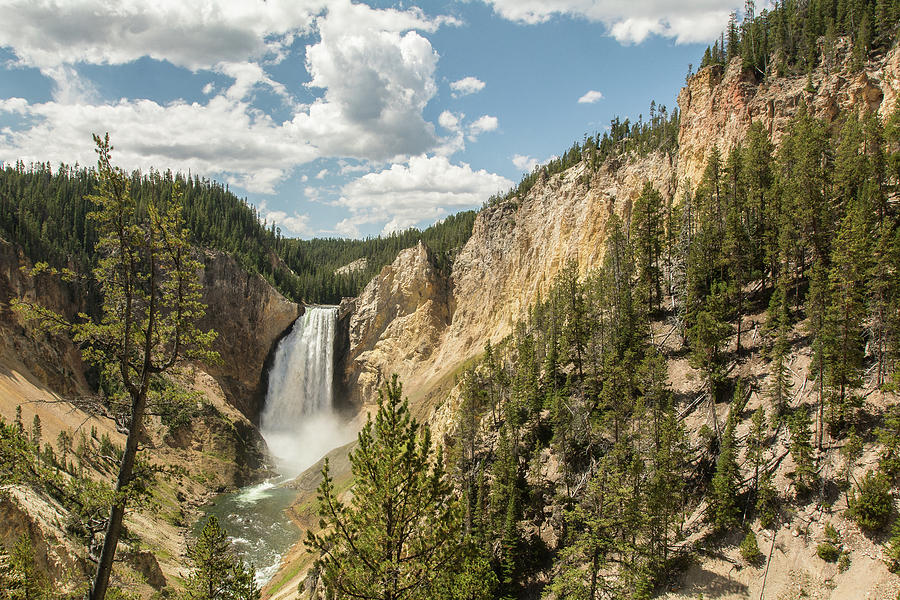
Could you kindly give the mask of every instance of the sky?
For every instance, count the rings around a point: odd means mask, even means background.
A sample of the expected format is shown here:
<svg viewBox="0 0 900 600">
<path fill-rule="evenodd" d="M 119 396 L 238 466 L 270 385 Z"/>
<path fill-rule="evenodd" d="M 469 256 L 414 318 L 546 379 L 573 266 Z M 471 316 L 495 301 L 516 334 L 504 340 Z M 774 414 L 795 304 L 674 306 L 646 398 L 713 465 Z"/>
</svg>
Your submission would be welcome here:
<svg viewBox="0 0 900 600">
<path fill-rule="evenodd" d="M 284 235 L 302 237 L 363 237 L 429 225 L 450 214 L 481 206 L 492 194 L 506 192 L 527 172 L 591 134 L 603 132 L 614 117 L 647 118 L 651 99 L 671 109 L 688 71 L 743 0 L 477 0 L 408 2 L 325 0 L 0 0 L 0 162 L 94 165 L 92 134 L 110 133 L 114 162 L 127 169 L 173 170 L 219 181 L 257 207 L 261 218 L 280 227 Z"/>
</svg>

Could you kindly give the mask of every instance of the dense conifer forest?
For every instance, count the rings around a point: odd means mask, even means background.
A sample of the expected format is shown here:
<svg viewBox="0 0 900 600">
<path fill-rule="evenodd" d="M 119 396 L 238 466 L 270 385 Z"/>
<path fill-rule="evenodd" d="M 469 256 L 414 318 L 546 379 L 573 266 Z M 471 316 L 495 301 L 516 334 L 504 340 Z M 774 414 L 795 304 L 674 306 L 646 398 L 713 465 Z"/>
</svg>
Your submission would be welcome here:
<svg viewBox="0 0 900 600">
<path fill-rule="evenodd" d="M 197 246 L 229 252 L 244 268 L 261 275 L 292 300 L 311 303 L 338 303 L 342 297 L 356 296 L 375 273 L 394 259 L 399 251 L 423 240 L 432 249 L 441 268 L 448 270 L 453 257 L 470 235 L 475 215 L 473 211 L 457 213 L 423 231 L 412 229 L 389 235 L 360 240 L 338 239 L 299 240 L 284 237 L 277 225 L 263 223 L 255 208 L 229 191 L 226 186 L 206 179 L 154 172 L 147 175 L 136 172 L 131 175 L 132 190 L 139 204 L 144 205 L 151 195 L 170 197 L 176 184 L 183 189 L 185 221 Z M 98 182 L 94 169 L 61 165 L 54 171 L 50 164 L 43 163 L 27 166 L 20 163 L 0 168 L 0 236 L 21 246 L 30 259 L 87 273 L 95 260 L 96 229 L 86 215 L 95 208 L 87 197 L 96 192 Z M 343 273 L 334 272 L 341 267 L 361 258 L 367 259 L 365 268 Z M 89 307 L 96 307 L 96 290 L 84 290 Z"/>
<path fill-rule="evenodd" d="M 900 3 L 895 0 L 784 0 L 773 3 L 772 9 L 756 13 L 756 3 L 752 0 L 746 0 L 742 19 L 739 23 L 736 12 L 732 14 L 727 27 L 717 42 L 707 48 L 700 63 L 700 68 L 713 64 L 724 64 L 736 57 L 741 57 L 744 69 L 753 73 L 760 78 L 810 72 L 824 61 L 826 68 L 834 69 L 838 40 L 845 40 L 853 46 L 853 70 L 860 70 L 872 53 L 882 53 L 890 48 L 895 40 L 900 14 Z M 822 42 L 826 52 L 820 51 Z"/>
<path fill-rule="evenodd" d="M 586 135 L 581 142 L 575 141 L 570 148 L 559 157 L 553 158 L 545 164 L 536 166 L 530 173 L 526 173 L 514 188 L 503 194 L 495 194 L 488 199 L 485 205 L 492 206 L 503 202 L 512 201 L 525 195 L 539 181 L 568 169 L 585 160 L 594 171 L 611 158 L 627 156 L 644 156 L 653 151 L 672 152 L 676 151 L 678 140 L 679 112 L 677 108 L 669 112 L 665 105 L 658 105 L 652 100 L 649 109 L 649 118 L 645 121 L 642 113 L 633 124 L 629 119 L 614 118 L 603 134 Z"/>
</svg>

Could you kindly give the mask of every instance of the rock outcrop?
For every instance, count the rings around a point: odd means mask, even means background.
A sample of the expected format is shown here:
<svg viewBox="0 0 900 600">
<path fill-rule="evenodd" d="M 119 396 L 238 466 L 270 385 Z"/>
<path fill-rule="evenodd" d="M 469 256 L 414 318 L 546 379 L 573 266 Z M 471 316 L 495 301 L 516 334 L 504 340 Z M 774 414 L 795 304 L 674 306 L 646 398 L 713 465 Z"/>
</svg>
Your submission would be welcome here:
<svg viewBox="0 0 900 600">
<path fill-rule="evenodd" d="M 80 352 L 66 336 L 45 333 L 23 319 L 11 310 L 10 303 L 15 298 L 27 301 L 37 302 L 71 319 L 83 306 L 75 290 L 49 275 L 31 276 L 28 272 L 34 266 L 19 248 L 0 238 L 0 366 L 12 371 L 11 362 L 23 364 L 36 378 L 60 394 L 72 396 L 89 394 L 89 387 L 84 375 L 85 371 Z"/>
<path fill-rule="evenodd" d="M 366 287 L 356 300 L 349 321 L 349 354 L 346 362 L 345 389 L 350 390 L 353 402 L 357 404 L 371 401 L 376 397 L 378 388 L 393 372 L 405 379 L 415 373 L 431 356 L 443 332 L 451 321 L 454 303 L 448 278 L 437 270 L 431 251 L 420 241 L 417 246 L 402 251 L 391 265 L 386 266 Z"/>
<path fill-rule="evenodd" d="M 487 339 L 497 341 L 512 332 L 513 325 L 525 316 L 530 306 L 550 288 L 555 277 L 569 261 L 575 261 L 582 273 L 600 264 L 603 256 L 607 221 L 614 212 L 627 221 L 634 200 L 638 197 L 645 183 L 649 181 L 666 197 L 673 192 L 674 164 L 669 156 L 656 153 L 621 165 L 608 162 L 596 172 L 591 172 L 584 163 L 539 182 L 516 204 L 500 205 L 481 211 L 476 219 L 471 237 L 458 256 L 453 267 L 453 284 L 456 307 L 453 320 L 438 354 L 439 368 L 482 351 Z"/>
<path fill-rule="evenodd" d="M 84 577 L 89 571 L 89 563 L 79 557 L 79 549 L 66 535 L 61 524 L 66 522 L 66 510 L 53 500 L 45 498 L 26 486 L 3 486 L 0 490 L 0 546 L 12 549 L 23 535 L 32 543 L 34 565 L 40 573 L 49 575 L 53 580 L 73 582 Z M 72 591 L 75 585 L 69 585 L 66 589 L 56 591 Z"/>
<path fill-rule="evenodd" d="M 418 287 L 398 285 L 397 281 L 428 281 L 426 263 L 405 254 L 379 274 L 356 301 L 350 338 L 349 380 L 360 383 L 355 400 L 370 402 L 385 373 L 399 372 L 410 390 L 424 391 L 443 381 L 470 357 L 481 352 L 487 340 L 498 341 L 507 335 L 568 261 L 574 260 L 583 274 L 602 260 L 607 220 L 614 211 L 628 221 L 632 203 L 648 180 L 665 196 L 677 202 L 687 182 L 692 188 L 701 178 L 710 150 L 716 145 L 725 154 L 744 138 L 752 122 L 763 121 L 777 146 L 801 103 L 809 104 L 814 115 L 831 123 L 841 110 L 876 111 L 885 119 L 896 108 L 900 93 L 900 45 L 858 73 L 851 73 L 849 50 L 844 45 L 835 49 L 831 69 L 819 68 L 810 76 L 771 78 L 760 84 L 752 73 L 742 70 L 740 58 L 725 67 L 710 66 L 693 75 L 679 94 L 680 124 L 678 156 L 658 153 L 625 161 L 610 160 L 594 173 L 583 162 L 565 172 L 539 180 L 523 197 L 479 211 L 471 236 L 454 263 L 446 301 L 436 296 L 424 297 Z"/>
<path fill-rule="evenodd" d="M 234 258 L 221 252 L 207 251 L 204 257 L 204 267 L 200 277 L 203 288 L 203 300 L 208 306 L 205 316 L 200 325 L 202 329 L 213 329 L 219 334 L 213 346 L 222 359 L 218 365 L 205 365 L 204 369 L 217 380 L 230 404 L 252 421 L 256 421 L 264 398 L 265 388 L 261 386 L 263 370 L 268 356 L 277 342 L 294 321 L 302 314 L 302 307 L 288 300 L 259 275 L 250 273 L 243 269 Z"/>
<path fill-rule="evenodd" d="M 614 211 L 627 220 L 632 204 L 647 181 L 653 182 L 665 196 L 673 192 L 675 167 L 669 155 L 657 153 L 621 164 L 608 163 L 594 173 L 583 164 L 539 182 L 523 197 L 482 210 L 476 218 L 472 235 L 454 262 L 452 277 L 448 280 L 438 273 L 424 244 L 404 251 L 370 283 L 355 302 L 349 333 L 350 347 L 346 375 L 355 390 L 354 401 L 365 404 L 375 399 L 378 387 L 390 373 L 398 373 L 409 391 L 425 393 L 450 375 L 467 359 L 482 351 L 487 340 L 498 341 L 511 332 L 515 322 L 524 317 L 529 307 L 550 287 L 557 274 L 572 259 L 583 272 L 601 262 L 608 218 Z"/>
<path fill-rule="evenodd" d="M 809 106 L 813 115 L 831 123 L 842 110 L 855 110 L 862 114 L 872 110 L 883 118 L 895 111 L 900 93 L 900 46 L 895 46 L 886 56 L 869 64 L 860 73 L 851 73 L 849 49 L 844 45 L 836 48 L 835 59 L 840 65 L 829 69 L 822 65 L 810 75 L 774 78 L 758 83 L 753 73 L 743 70 L 740 57 L 736 57 L 724 68 L 717 65 L 706 67 L 693 75 L 679 94 L 680 124 L 677 164 L 677 182 L 680 188 L 688 181 L 693 188 L 701 178 L 710 151 L 715 144 L 724 155 L 743 140 L 752 122 L 762 121 L 777 146 L 802 102 Z"/>
<path fill-rule="evenodd" d="M 213 347 L 221 356 L 220 364 L 202 365 L 203 369 L 215 377 L 224 392 L 228 402 L 252 421 L 256 419 L 264 393 L 259 388 L 265 361 L 275 343 L 302 312 L 302 307 L 286 299 L 260 276 L 245 271 L 234 258 L 221 252 L 207 251 L 204 255 L 204 267 L 200 275 L 204 302 L 209 306 L 200 328 L 215 330 L 218 334 Z M 47 334 L 25 321 L 9 308 L 12 298 L 35 301 L 69 318 L 85 308 L 83 297 L 74 286 L 65 284 L 52 275 L 31 276 L 27 272 L 33 265 L 19 247 L 0 239 L 0 354 L 23 364 L 37 380 L 62 396 L 82 396 L 90 394 L 90 387 L 85 377 L 86 367 L 77 348 L 64 336 Z"/>
</svg>

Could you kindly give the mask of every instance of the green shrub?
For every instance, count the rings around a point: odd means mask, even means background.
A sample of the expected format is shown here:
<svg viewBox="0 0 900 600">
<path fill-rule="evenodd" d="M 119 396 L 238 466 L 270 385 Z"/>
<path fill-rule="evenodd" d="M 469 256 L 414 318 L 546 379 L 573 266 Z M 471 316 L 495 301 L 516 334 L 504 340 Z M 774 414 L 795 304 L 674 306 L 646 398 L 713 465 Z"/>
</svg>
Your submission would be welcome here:
<svg viewBox="0 0 900 600">
<path fill-rule="evenodd" d="M 839 559 L 841 552 L 839 548 L 829 541 L 826 541 L 819 544 L 816 551 L 817 555 L 823 560 L 830 563 L 834 563 Z"/>
<path fill-rule="evenodd" d="M 849 569 L 851 562 L 850 555 L 848 551 L 842 552 L 839 560 L 838 561 L 838 570 L 842 573 Z"/>
<path fill-rule="evenodd" d="M 754 532 L 749 530 L 740 545 L 740 552 L 745 561 L 750 564 L 756 564 L 763 556 L 759 549 L 756 536 Z"/>
<path fill-rule="evenodd" d="M 882 473 L 869 470 L 858 485 L 858 492 L 850 491 L 848 514 L 863 529 L 871 531 L 878 531 L 883 529 L 889 521 L 893 512 L 893 498 L 890 491 L 891 485 L 889 479 Z"/>
<path fill-rule="evenodd" d="M 832 543 L 837 545 L 840 540 L 840 535 L 836 528 L 829 522 L 825 526 L 824 533 L 828 541 Z"/>
</svg>

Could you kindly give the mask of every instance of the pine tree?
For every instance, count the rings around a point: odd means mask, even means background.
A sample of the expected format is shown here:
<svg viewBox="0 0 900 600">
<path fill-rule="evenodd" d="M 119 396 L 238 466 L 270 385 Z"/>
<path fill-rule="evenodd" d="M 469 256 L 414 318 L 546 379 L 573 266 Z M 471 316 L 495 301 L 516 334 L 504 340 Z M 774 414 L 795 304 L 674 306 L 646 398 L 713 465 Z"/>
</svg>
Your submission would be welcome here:
<svg viewBox="0 0 900 600">
<path fill-rule="evenodd" d="M 42 427 L 41 420 L 39 415 L 35 414 L 33 418 L 31 434 L 31 440 L 34 445 L 39 448 L 41 444 L 42 434 Z"/>
<path fill-rule="evenodd" d="M 724 357 L 723 350 L 727 339 L 731 333 L 731 327 L 728 323 L 726 311 L 727 301 L 727 291 L 724 283 L 719 282 L 713 286 L 711 292 L 703 306 L 696 315 L 694 322 L 688 332 L 691 350 L 690 365 L 701 370 L 705 380 L 710 403 L 716 403 L 719 387 L 724 377 Z"/>
<path fill-rule="evenodd" d="M 644 299 L 645 311 L 648 316 L 654 308 L 658 310 L 662 297 L 660 260 L 663 230 L 662 229 L 662 197 L 648 180 L 644 186 L 640 195 L 634 203 L 631 220 L 633 252 L 635 259 L 640 296 Z"/>
<path fill-rule="evenodd" d="M 612 470 L 611 461 L 605 461 L 588 483 L 586 492 L 580 502 L 566 514 L 567 530 L 575 532 L 562 550 L 556 567 L 557 571 L 549 588 L 559 597 L 592 600 L 601 597 L 601 593 L 608 593 L 614 589 L 613 583 L 602 575 L 615 546 L 617 529 L 616 504 L 621 498 L 617 495 L 615 481 L 618 474 Z"/>
<path fill-rule="evenodd" d="M 647 542 L 651 568 L 657 574 L 665 572 L 669 568 L 670 554 L 670 541 L 677 537 L 680 529 L 678 515 L 686 500 L 686 478 L 685 467 L 687 463 L 689 452 L 685 431 L 669 398 L 653 428 L 653 444 L 649 452 L 650 463 L 651 467 L 646 486 L 647 534 Z"/>
<path fill-rule="evenodd" d="M 713 62 L 710 46 L 709 48 L 708 44 L 701 61 L 700 66 L 701 69 L 712 64 Z"/>
<path fill-rule="evenodd" d="M 816 424 L 816 446 L 821 451 L 824 441 L 825 415 L 824 417 L 825 394 L 826 346 L 829 339 L 827 321 L 829 296 L 827 271 L 820 261 L 816 261 L 811 271 L 807 307 L 808 320 L 807 325 L 807 330 L 812 340 L 812 358 L 809 369 L 815 376 L 818 404 Z"/>
<path fill-rule="evenodd" d="M 900 295 L 900 247 L 897 243 L 899 230 L 895 232 L 886 217 L 881 221 L 868 275 L 868 310 L 873 353 L 875 360 L 875 377 L 877 386 L 883 386 L 888 382 L 894 357 L 900 338 L 900 318 L 896 309 Z"/>
<path fill-rule="evenodd" d="M 492 517 L 496 537 L 499 544 L 499 575 L 501 590 L 505 596 L 515 596 L 520 557 L 521 541 L 517 524 L 521 514 L 521 498 L 518 448 L 513 438 L 514 434 L 510 430 L 510 424 L 507 420 L 501 428 L 493 471 L 493 484 L 491 493 Z"/>
<path fill-rule="evenodd" d="M 760 519 L 761 526 L 767 529 L 771 529 L 776 524 L 778 517 L 778 494 L 774 487 L 771 475 L 765 470 L 760 477 L 757 493 L 756 511 Z"/>
<path fill-rule="evenodd" d="M 788 420 L 788 427 L 790 434 L 790 452 L 795 464 L 794 483 L 798 493 L 802 495 L 811 491 L 816 480 L 816 472 L 813 462 L 812 445 L 810 441 L 810 417 L 805 407 L 801 406 L 794 410 Z"/>
<path fill-rule="evenodd" d="M 28 596 L 28 582 L 24 573 L 14 564 L 12 558 L 0 543 L 0 600 L 25 600 Z"/>
<path fill-rule="evenodd" d="M 744 308 L 744 287 L 750 278 L 751 262 L 749 231 L 745 217 L 747 209 L 747 201 L 742 172 L 741 148 L 735 148 L 729 155 L 725 170 L 727 175 L 726 210 L 724 239 L 722 243 L 723 260 L 728 274 L 728 292 L 735 308 L 734 312 L 736 323 L 736 354 L 740 357 L 741 349 L 742 320 Z"/>
<path fill-rule="evenodd" d="M 603 264 L 603 289 L 609 314 L 609 322 L 606 330 L 610 337 L 610 350 L 620 359 L 625 357 L 627 352 L 644 339 L 646 323 L 638 319 L 634 305 L 633 290 L 634 261 L 621 219 L 613 212 L 607 223 L 606 251 Z"/>
<path fill-rule="evenodd" d="M 829 226 L 833 219 L 829 195 L 829 147 L 824 123 L 810 115 L 805 103 L 801 103 L 797 115 L 793 118 L 778 154 L 778 186 L 782 199 L 783 215 L 792 222 L 796 222 L 801 244 L 801 252 L 812 250 L 814 259 L 829 261 Z M 801 257 L 798 271 L 802 271 L 804 265 Z"/>
<path fill-rule="evenodd" d="M 326 461 L 319 491 L 319 511 L 323 533 L 307 535 L 307 545 L 319 554 L 318 567 L 327 592 L 335 596 L 379 600 L 400 600 L 404 598 L 427 598 L 445 573 L 459 571 L 461 526 L 458 504 L 444 472 L 441 452 L 433 448 L 429 429 L 411 417 L 407 401 L 402 398 L 402 387 L 395 375 L 379 394 L 378 410 L 374 419 L 369 418 L 359 435 L 357 448 L 349 455 L 354 482 L 352 499 L 346 505 L 338 496 Z"/>
<path fill-rule="evenodd" d="M 882 447 L 879 459 L 879 469 L 890 477 L 896 480 L 900 474 L 900 405 L 894 404 L 886 409 L 882 426 L 875 432 Z"/>
<path fill-rule="evenodd" d="M 11 594 L 11 599 L 16 598 L 23 600 L 42 600 L 48 595 L 49 589 L 46 574 L 37 568 L 35 563 L 33 542 L 27 533 L 23 533 L 16 541 L 10 554 L 10 561 L 11 570 L 10 574 L 13 586 L 9 591 L 20 594 L 16 596 Z"/>
<path fill-rule="evenodd" d="M 867 11 L 863 11 L 859 27 L 855 33 L 853 44 L 853 55 L 852 68 L 857 71 L 862 69 L 868 59 L 868 55 L 871 48 L 872 28 L 870 19 Z"/>
<path fill-rule="evenodd" d="M 193 256 L 182 212 L 183 195 L 177 187 L 170 198 L 160 193 L 146 195 L 140 208 L 132 188 L 132 179 L 111 162 L 112 147 L 107 136 L 102 139 L 95 135 L 98 156 L 99 193 L 88 198 L 98 209 L 89 214 L 99 233 L 95 250 L 99 257 L 92 277 L 103 293 L 102 317 L 97 321 L 84 318 L 74 323 L 37 304 L 14 302 L 14 307 L 49 331 L 57 333 L 67 332 L 82 347 L 84 357 L 117 383 L 122 391 L 114 400 L 128 405 L 128 435 L 116 484 L 116 499 L 111 508 L 103 547 L 89 596 L 89 600 L 104 600 L 107 590 L 130 491 L 133 487 L 138 442 L 142 437 L 151 379 L 172 369 L 187 359 L 210 360 L 216 356 L 207 349 L 214 337 L 213 332 L 201 332 L 195 324 L 204 314 L 198 279 L 199 263 Z M 48 270 L 47 264 L 37 263 L 36 271 Z M 71 273 L 63 271 L 63 278 L 70 278 Z"/>
<path fill-rule="evenodd" d="M 882 473 L 870 469 L 859 482 L 855 490 L 851 490 L 847 513 L 860 527 L 873 532 L 882 530 L 887 526 L 894 511 L 894 501 L 891 492 L 891 484 L 888 478 Z"/>
<path fill-rule="evenodd" d="M 740 512 L 737 500 L 739 477 L 739 469 L 737 463 L 737 452 L 735 434 L 736 416 L 732 410 L 725 428 L 720 446 L 720 451 L 716 464 L 716 471 L 711 483 L 710 507 L 712 520 L 716 529 L 720 531 L 725 531 L 738 524 Z M 736 406 L 737 400 L 732 405 L 732 409 Z"/>
<path fill-rule="evenodd" d="M 726 61 L 729 62 L 732 58 L 741 54 L 740 36 L 737 25 L 737 19 L 736 12 L 732 12 L 729 17 L 729 20 L 727 26 L 727 56 Z"/>
<path fill-rule="evenodd" d="M 843 220 L 836 242 L 829 279 L 829 290 L 830 300 L 826 320 L 826 330 L 828 334 L 825 344 L 829 398 L 828 422 L 833 431 L 840 433 L 848 422 L 852 389 L 860 385 L 864 355 L 863 334 L 863 321 L 865 317 L 865 277 L 868 267 L 867 234 L 864 214 L 858 205 L 854 205 Z"/>
<path fill-rule="evenodd" d="M 188 546 L 187 554 L 194 568 L 186 577 L 183 595 L 184 600 L 257 600 L 262 596 L 255 582 L 253 568 L 247 565 L 235 555 L 226 532 L 220 526 L 215 516 L 210 516 L 195 542 Z"/>
<path fill-rule="evenodd" d="M 754 492 L 758 493 L 759 489 L 760 470 L 766 463 L 765 456 L 768 445 L 768 437 L 765 408 L 761 405 L 753 414 L 751 422 L 751 426 L 747 442 L 747 456 L 752 465 L 754 470 L 753 487 Z"/>
<path fill-rule="evenodd" d="M 479 431 L 479 417 L 484 401 L 484 391 L 479 378 L 472 368 L 463 373 L 461 380 L 462 391 L 458 422 L 458 430 L 459 452 L 458 467 L 463 483 L 463 496 L 465 503 L 465 530 L 467 534 L 471 534 L 473 517 L 472 513 L 476 495 L 475 481 L 476 465 L 476 443 Z"/>
</svg>

